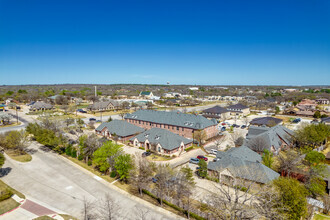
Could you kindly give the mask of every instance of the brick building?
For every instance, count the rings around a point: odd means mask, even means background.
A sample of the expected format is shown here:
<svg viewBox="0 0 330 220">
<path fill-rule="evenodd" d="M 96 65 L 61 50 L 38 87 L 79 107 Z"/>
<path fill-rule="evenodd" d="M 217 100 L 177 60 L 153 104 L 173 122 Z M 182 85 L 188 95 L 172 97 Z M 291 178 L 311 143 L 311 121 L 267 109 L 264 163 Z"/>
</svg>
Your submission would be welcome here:
<svg viewBox="0 0 330 220">
<path fill-rule="evenodd" d="M 209 120 L 202 116 L 201 115 L 187 114 L 179 112 L 153 111 L 155 110 L 139 110 L 135 112 L 124 116 L 126 121 L 140 127 L 145 128 L 143 129 L 160 128 L 165 129 L 182 136 L 188 138 L 193 138 L 193 133 L 197 131 L 202 130 L 206 133 L 208 139 L 209 138 L 216 136 L 218 133 L 216 120 Z"/>
</svg>

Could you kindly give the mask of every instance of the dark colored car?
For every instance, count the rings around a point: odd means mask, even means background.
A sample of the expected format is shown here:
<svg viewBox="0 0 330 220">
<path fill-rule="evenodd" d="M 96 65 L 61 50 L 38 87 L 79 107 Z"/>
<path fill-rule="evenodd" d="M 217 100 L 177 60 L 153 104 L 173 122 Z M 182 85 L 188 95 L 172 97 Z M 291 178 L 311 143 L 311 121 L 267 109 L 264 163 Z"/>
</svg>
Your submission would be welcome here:
<svg viewBox="0 0 330 220">
<path fill-rule="evenodd" d="M 294 123 L 298 123 L 302 120 L 299 118 L 294 119 L 292 122 Z"/>
<path fill-rule="evenodd" d="M 89 118 L 89 121 L 96 121 L 96 118 Z"/>
<path fill-rule="evenodd" d="M 208 158 L 204 156 L 200 155 L 198 155 L 197 158 L 198 159 L 200 160 L 203 159 L 206 161 L 208 161 Z"/>
<path fill-rule="evenodd" d="M 151 179 L 153 183 L 156 183 L 158 181 L 155 177 L 151 177 L 153 178 Z"/>
<path fill-rule="evenodd" d="M 222 133 L 224 131 L 226 131 L 226 127 L 222 127 L 221 129 Z"/>
<path fill-rule="evenodd" d="M 244 129 L 248 126 L 245 125 L 242 125 L 241 128 Z"/>
<path fill-rule="evenodd" d="M 142 155 L 144 157 L 152 155 L 151 154 L 151 152 L 143 152 Z"/>
</svg>

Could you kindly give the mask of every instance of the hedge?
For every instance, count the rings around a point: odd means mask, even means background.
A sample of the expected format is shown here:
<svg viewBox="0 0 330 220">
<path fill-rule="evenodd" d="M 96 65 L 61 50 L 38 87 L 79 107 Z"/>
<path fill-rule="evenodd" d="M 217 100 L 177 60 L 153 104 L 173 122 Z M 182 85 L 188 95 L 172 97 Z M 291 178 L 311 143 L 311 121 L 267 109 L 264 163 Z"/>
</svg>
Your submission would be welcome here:
<svg viewBox="0 0 330 220">
<path fill-rule="evenodd" d="M 4 189 L 4 190 L 0 192 L 0 202 L 10 198 L 13 194 L 13 192 L 9 189 L 8 188 Z"/>
<path fill-rule="evenodd" d="M 143 147 L 139 147 L 139 149 L 144 150 L 146 149 Z"/>
<path fill-rule="evenodd" d="M 193 146 L 191 146 L 187 148 L 184 150 L 187 152 L 193 149 Z"/>
</svg>

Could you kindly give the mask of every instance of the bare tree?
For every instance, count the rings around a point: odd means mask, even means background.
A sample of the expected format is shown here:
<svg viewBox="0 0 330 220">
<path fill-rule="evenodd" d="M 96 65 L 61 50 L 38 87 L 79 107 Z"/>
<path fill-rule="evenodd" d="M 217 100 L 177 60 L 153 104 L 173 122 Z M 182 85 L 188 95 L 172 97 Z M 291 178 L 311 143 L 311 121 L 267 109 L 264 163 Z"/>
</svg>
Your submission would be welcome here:
<svg viewBox="0 0 330 220">
<path fill-rule="evenodd" d="M 95 207 L 95 204 L 93 202 L 85 200 L 87 199 L 85 197 L 83 200 L 83 205 L 82 214 L 83 220 L 91 220 L 98 219 L 96 213 L 94 212 L 93 211 Z"/>
<path fill-rule="evenodd" d="M 237 147 L 242 145 L 244 141 L 244 137 L 243 137 L 242 133 L 237 130 L 234 131 L 234 132 L 230 134 L 230 137 L 233 142 L 234 142 L 236 148 Z"/>
<path fill-rule="evenodd" d="M 101 201 L 101 203 L 99 207 L 99 219 L 106 220 L 113 220 L 118 218 L 118 214 L 120 210 L 120 208 L 116 203 L 110 196 L 111 195 L 107 194 L 105 195 L 105 199 Z"/>
<path fill-rule="evenodd" d="M 142 197 L 142 190 L 146 188 L 150 183 L 150 180 L 154 173 L 156 168 L 154 163 L 149 162 L 146 158 L 143 158 L 140 154 L 136 154 L 136 159 L 137 157 L 135 169 L 132 170 L 131 176 L 131 180 L 136 187 L 137 187 L 140 194 Z"/>
<path fill-rule="evenodd" d="M 102 145 L 97 136 L 98 135 L 92 134 L 84 141 L 83 150 L 83 152 L 85 156 L 85 161 L 88 162 L 89 158 L 90 157 L 91 157 L 96 150 Z"/>
<path fill-rule="evenodd" d="M 136 220 L 147 220 L 147 216 L 149 215 L 150 210 L 147 209 L 139 206 L 137 207 L 136 208 L 136 209 L 134 213 L 136 214 Z"/>
<path fill-rule="evenodd" d="M 155 184 L 156 188 L 155 186 L 160 202 L 161 207 L 163 203 L 163 198 L 165 194 L 169 195 L 173 181 L 172 183 L 173 177 L 174 172 L 170 167 L 168 164 L 164 165 L 160 164 L 158 167 L 156 177 L 157 175 L 157 180 Z"/>
<path fill-rule="evenodd" d="M 68 103 L 68 98 L 62 95 L 58 95 L 55 99 L 55 103 L 59 105 L 67 105 Z"/>
<path fill-rule="evenodd" d="M 208 138 L 207 137 L 206 133 L 202 130 L 197 130 L 199 131 L 195 131 L 193 134 L 195 141 L 196 139 L 199 144 L 199 146 L 202 146 L 204 141 Z"/>
<path fill-rule="evenodd" d="M 246 126 L 247 126 L 250 121 L 248 117 L 246 115 L 243 119 L 244 122 Z"/>
<path fill-rule="evenodd" d="M 247 146 L 251 149 L 257 152 L 262 152 L 266 149 L 269 149 L 270 145 L 269 147 L 268 144 L 266 140 L 261 137 L 256 137 L 252 139 L 251 139 L 247 142 Z"/>
<path fill-rule="evenodd" d="M 290 176 L 292 172 L 297 171 L 300 169 L 298 168 L 302 163 L 302 159 L 298 153 L 296 151 L 292 150 L 288 150 L 287 152 L 281 152 L 278 157 L 279 166 L 278 169 L 284 177 L 285 175 Z"/>
</svg>

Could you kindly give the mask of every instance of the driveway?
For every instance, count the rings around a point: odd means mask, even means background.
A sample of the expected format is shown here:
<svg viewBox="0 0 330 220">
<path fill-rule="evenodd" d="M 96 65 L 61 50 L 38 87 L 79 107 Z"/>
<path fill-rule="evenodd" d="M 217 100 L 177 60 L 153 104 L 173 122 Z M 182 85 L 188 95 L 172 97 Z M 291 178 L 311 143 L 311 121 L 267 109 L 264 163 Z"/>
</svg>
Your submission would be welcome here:
<svg viewBox="0 0 330 220">
<path fill-rule="evenodd" d="M 100 202 L 108 193 L 120 208 L 119 219 L 138 219 L 136 213 L 138 209 L 142 208 L 150 210 L 148 219 L 179 219 L 181 218 L 159 207 L 146 202 L 136 197 L 132 196 L 112 185 L 100 178 L 79 167 L 66 159 L 54 153 L 44 151 L 35 143 L 30 147 L 37 151 L 32 155 L 33 158 L 31 162 L 25 163 L 16 162 L 8 158 L 3 168 L 9 167 L 13 168 L 8 175 L 1 178 L 6 183 L 29 197 L 32 197 L 58 210 L 61 210 L 66 213 L 80 218 L 84 199 L 88 201 Z"/>
</svg>

